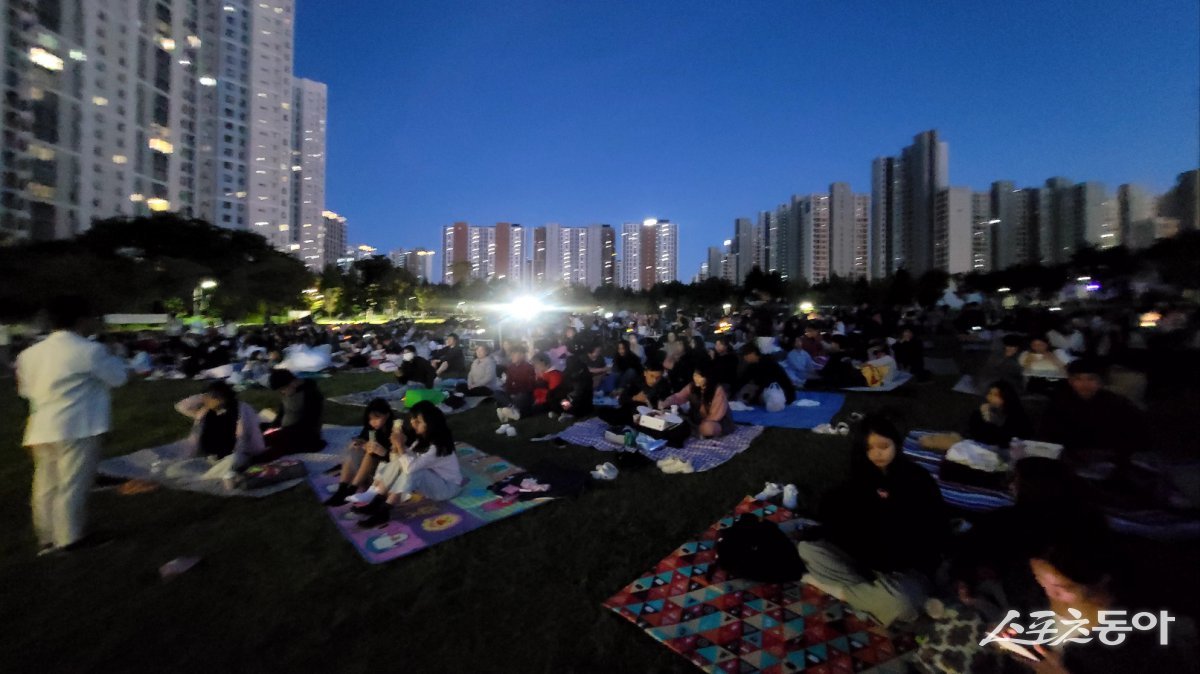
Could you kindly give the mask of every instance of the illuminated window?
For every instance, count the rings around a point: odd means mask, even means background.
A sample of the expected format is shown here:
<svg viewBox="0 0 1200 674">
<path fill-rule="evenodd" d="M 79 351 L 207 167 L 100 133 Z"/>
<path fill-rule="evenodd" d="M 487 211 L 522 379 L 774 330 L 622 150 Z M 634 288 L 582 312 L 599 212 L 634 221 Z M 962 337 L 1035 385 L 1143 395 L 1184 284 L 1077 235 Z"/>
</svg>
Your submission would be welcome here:
<svg viewBox="0 0 1200 674">
<path fill-rule="evenodd" d="M 112 156 L 113 163 L 121 165 L 126 164 L 128 160 L 126 156 L 117 154 Z"/>
<path fill-rule="evenodd" d="M 100 96 L 94 96 L 92 100 L 95 105 L 100 106 L 104 106 L 108 105 L 108 99 L 104 97 Z"/>
<path fill-rule="evenodd" d="M 211 87 L 216 85 L 217 81 L 216 79 L 210 76 L 201 76 L 198 81 L 203 86 L 207 86 Z"/>
<path fill-rule="evenodd" d="M 144 196 L 139 193 L 134 193 L 130 195 L 129 200 L 132 202 L 140 202 L 144 200 Z"/>
<path fill-rule="evenodd" d="M 197 48 L 201 47 L 202 43 L 201 39 L 197 36 L 193 35 L 188 35 L 187 40 L 188 44 L 193 48 Z"/>
<path fill-rule="evenodd" d="M 62 59 L 40 47 L 31 47 L 29 53 L 30 60 L 34 63 L 47 69 L 53 71 L 62 71 L 64 64 Z"/>
<path fill-rule="evenodd" d="M 151 138 L 148 142 L 148 147 L 151 149 L 164 154 L 171 154 L 173 151 L 173 145 L 169 142 L 163 139 L 157 138 Z"/>
</svg>

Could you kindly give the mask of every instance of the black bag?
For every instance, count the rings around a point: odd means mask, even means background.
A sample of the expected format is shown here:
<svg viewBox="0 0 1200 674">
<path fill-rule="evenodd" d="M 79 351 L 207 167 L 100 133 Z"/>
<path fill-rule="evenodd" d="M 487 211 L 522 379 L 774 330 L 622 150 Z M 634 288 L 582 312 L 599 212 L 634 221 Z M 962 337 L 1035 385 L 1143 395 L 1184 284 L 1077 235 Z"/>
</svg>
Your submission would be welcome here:
<svg viewBox="0 0 1200 674">
<path fill-rule="evenodd" d="M 761 582 L 777 583 L 799 580 L 806 570 L 795 545 L 774 523 L 762 520 L 752 514 L 743 514 L 729 527 L 721 531 L 715 546 L 717 566 L 738 577 Z"/>
</svg>

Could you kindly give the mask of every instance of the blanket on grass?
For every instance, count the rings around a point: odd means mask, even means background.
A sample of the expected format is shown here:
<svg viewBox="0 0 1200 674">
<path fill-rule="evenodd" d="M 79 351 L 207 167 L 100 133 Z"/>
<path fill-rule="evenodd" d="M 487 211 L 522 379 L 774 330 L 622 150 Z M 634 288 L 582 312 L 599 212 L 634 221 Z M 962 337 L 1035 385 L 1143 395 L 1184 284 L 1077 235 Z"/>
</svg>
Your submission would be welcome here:
<svg viewBox="0 0 1200 674">
<path fill-rule="evenodd" d="M 737 516 L 748 512 L 781 525 L 794 518 L 788 510 L 747 497 L 729 515 L 679 547 L 649 571 L 605 601 L 604 605 L 706 672 L 761 672 L 775 674 L 805 671 L 820 672 L 905 672 L 907 655 L 916 648 L 912 635 L 893 633 L 868 618 L 856 615 L 848 605 L 801 581 L 770 585 L 737 578 L 715 568 L 715 543 L 720 530 L 731 525 Z"/>
<path fill-rule="evenodd" d="M 330 402 L 349 406 L 364 407 L 374 398 L 381 398 L 387 401 L 395 410 L 404 411 L 404 399 L 407 388 L 396 384 L 388 383 L 371 390 L 347 394 L 330 398 Z M 454 409 L 443 406 L 443 412 L 447 414 L 455 414 L 474 409 L 487 397 L 466 396 L 464 399 L 466 403 L 462 408 Z"/>
<path fill-rule="evenodd" d="M 393 508 L 391 521 L 380 528 L 365 530 L 357 526 L 359 516 L 347 505 L 327 509 L 339 531 L 351 542 L 367 562 L 375 564 L 391 561 L 502 519 L 518 514 L 546 502 L 550 499 L 520 500 L 517 495 L 498 496 L 487 488 L 491 485 L 524 470 L 500 458 L 460 443 L 457 448 L 464 479 L 463 491 L 456 497 L 444 502 L 425 500 L 409 505 L 398 505 Z M 337 476 L 310 473 L 309 482 L 319 499 L 323 500 L 337 488 Z"/>
<path fill-rule="evenodd" d="M 690 464 L 695 472 L 703 472 L 721 465 L 747 449 L 755 438 L 762 433 L 764 427 L 737 425 L 732 433 L 724 437 L 712 439 L 690 438 L 681 449 L 665 446 L 656 450 L 638 450 L 641 454 L 655 461 L 666 459 L 676 459 Z M 560 439 L 573 444 L 608 451 L 617 452 L 626 450 L 623 446 L 608 441 L 604 436 L 608 424 L 597 418 L 593 418 L 575 424 L 558 434 Z"/>
<path fill-rule="evenodd" d="M 865 386 L 844 388 L 843 391 L 862 392 L 868 392 L 872 393 L 893 391 L 906 384 L 913 379 L 913 373 L 902 371 L 898 371 L 892 380 L 888 381 L 881 385 L 875 387 Z"/>
<path fill-rule="evenodd" d="M 220 475 L 211 474 L 214 464 L 205 457 L 187 458 L 185 454 L 189 445 L 184 439 L 166 445 L 137 451 L 133 453 L 104 460 L 98 466 L 99 474 L 113 478 L 143 480 L 156 483 L 168 488 L 191 491 L 224 497 L 238 496 L 263 497 L 289 489 L 304 480 L 299 478 L 256 489 L 227 489 Z M 343 449 L 361 428 L 348 426 L 324 426 L 323 435 L 328 444 L 324 452 L 292 454 L 284 458 L 303 462 L 310 474 L 330 469 L 341 462 Z"/>
<path fill-rule="evenodd" d="M 903 448 L 904 454 L 929 472 L 938 484 L 945 502 L 952 506 L 968 511 L 981 512 L 1013 505 L 1014 500 L 1011 494 L 1005 490 L 990 489 L 943 480 L 940 476 L 940 467 L 945 454 L 921 448 L 920 437 L 936 433 L 931 431 L 913 431 L 906 437 Z M 1166 541 L 1200 539 L 1200 518 L 1193 514 L 1169 512 L 1164 510 L 1147 508 L 1133 509 L 1106 507 L 1104 511 L 1110 527 L 1119 533 Z"/>
<path fill-rule="evenodd" d="M 822 424 L 829 423 L 844 404 L 845 396 L 840 394 L 804 391 L 796 391 L 796 401 L 808 400 L 818 402 L 819 406 L 800 407 L 794 403 L 777 412 L 769 412 L 762 408 L 753 408 L 743 411 L 733 411 L 733 418 L 736 423 L 797 429 L 811 429 Z"/>
</svg>

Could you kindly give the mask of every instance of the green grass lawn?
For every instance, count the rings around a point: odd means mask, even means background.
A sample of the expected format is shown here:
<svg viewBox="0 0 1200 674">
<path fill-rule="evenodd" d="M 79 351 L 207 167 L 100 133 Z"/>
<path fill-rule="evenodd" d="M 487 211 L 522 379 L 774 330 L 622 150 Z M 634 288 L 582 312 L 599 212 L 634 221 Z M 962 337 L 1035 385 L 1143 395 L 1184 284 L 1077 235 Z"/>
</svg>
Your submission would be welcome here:
<svg viewBox="0 0 1200 674">
<path fill-rule="evenodd" d="M 27 502 L 32 468 L 27 452 L 19 446 L 25 411 L 9 380 L 0 380 L 0 553 L 0 672 L 261 671 L 566 672 L 570 671 L 691 672 L 692 666 L 599 604 L 768 480 L 797 483 L 809 509 L 848 469 L 847 441 L 804 431 L 768 429 L 746 453 L 703 475 L 665 475 L 652 468 L 628 472 L 574 499 L 553 502 L 385 565 L 369 566 L 335 528 L 307 484 L 264 499 L 224 498 L 165 490 L 133 496 L 96 492 L 89 508 L 96 527 L 118 538 L 111 546 L 63 557 L 36 558 Z M 104 446 L 109 457 L 176 439 L 187 433 L 188 421 L 172 410 L 173 402 L 203 387 L 193 381 L 134 382 L 115 393 L 115 429 Z M 557 426 L 548 419 L 520 421 L 520 438 L 497 437 L 493 404 L 451 418 L 457 438 L 526 467 L 545 460 L 587 470 L 606 459 L 603 452 L 527 441 Z M 957 427 L 976 400 L 949 391 L 950 380 L 908 386 L 892 395 L 852 395 L 840 415 L 884 406 L 902 415 L 910 427 Z M 341 375 L 319 382 L 327 395 L 369 389 L 389 379 L 384 375 Z M 170 582 L 159 581 L 156 569 L 167 560 L 185 555 L 202 557 L 202 564 Z M 328 423 L 355 424 L 360 410 L 329 403 Z M 245 395 L 255 407 L 269 404 L 271 395 L 260 391 Z"/>
</svg>

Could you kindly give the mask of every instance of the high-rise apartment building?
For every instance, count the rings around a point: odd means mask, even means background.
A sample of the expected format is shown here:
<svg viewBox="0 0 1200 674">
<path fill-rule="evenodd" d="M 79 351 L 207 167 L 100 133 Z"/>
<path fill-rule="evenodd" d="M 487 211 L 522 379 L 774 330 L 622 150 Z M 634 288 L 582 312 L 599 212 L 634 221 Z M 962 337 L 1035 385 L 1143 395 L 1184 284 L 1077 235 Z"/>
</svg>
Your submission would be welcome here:
<svg viewBox="0 0 1200 674">
<path fill-rule="evenodd" d="M 799 208 L 798 215 L 799 227 L 804 244 L 802 249 L 800 273 L 810 283 L 820 283 L 828 280 L 830 273 L 830 197 L 826 194 L 812 194 L 800 198 L 798 202 Z"/>
<path fill-rule="evenodd" d="M 993 241 L 995 229 L 1000 223 L 999 219 L 994 217 L 991 192 L 974 192 L 971 196 L 971 256 L 970 271 L 984 273 L 991 271 L 993 267 Z"/>
<path fill-rule="evenodd" d="M 494 226 L 473 226 L 464 222 L 456 222 L 443 228 L 443 283 L 461 283 L 468 279 L 495 280 L 506 280 L 519 286 L 523 285 L 526 275 L 525 254 L 525 228 L 518 224 L 500 222 Z"/>
<path fill-rule="evenodd" d="M 101 0 L 71 3 L 0 0 L 0 31 L 6 47 L 2 64 L 4 78 L 2 159 L 0 163 L 0 240 L 43 240 L 72 236 L 87 229 L 94 219 L 169 210 L 195 216 L 197 62 L 202 47 L 195 0 L 160 0 L 154 3 Z"/>
<path fill-rule="evenodd" d="M 423 248 L 407 249 L 401 248 L 390 252 L 389 257 L 395 267 L 409 271 L 420 283 L 428 283 L 432 282 L 434 251 Z"/>
<path fill-rule="evenodd" d="M 1114 247 L 1120 243 L 1119 235 L 1120 231 L 1119 212 L 1116 199 L 1109 196 L 1102 182 L 1085 182 L 1076 185 L 1076 200 L 1075 215 L 1077 222 L 1074 228 L 1074 249 L 1089 245 L 1104 249 Z"/>
<path fill-rule="evenodd" d="M 330 264 L 334 264 L 336 259 L 343 254 L 347 246 L 347 218 L 332 211 L 325 211 L 320 215 L 323 225 L 321 234 L 324 242 L 322 248 L 325 255 L 325 263 L 322 269 Z"/>
<path fill-rule="evenodd" d="M 735 228 L 732 246 L 732 252 L 734 263 L 735 283 L 742 284 L 756 263 L 759 234 L 750 218 L 737 218 L 735 222 Z"/>
<path fill-rule="evenodd" d="M 1056 177 L 1047 180 L 1044 187 L 1038 190 L 1036 209 L 1037 216 L 1039 264 L 1050 265 L 1067 262 L 1076 248 L 1079 238 L 1076 231 L 1079 221 L 1075 211 L 1077 203 L 1074 185 L 1068 178 Z"/>
<path fill-rule="evenodd" d="M 895 273 L 906 265 L 906 235 L 904 227 L 906 220 L 904 209 L 905 191 L 903 161 L 896 157 L 880 157 L 872 162 L 871 210 L 869 250 L 871 277 L 882 278 Z"/>
<path fill-rule="evenodd" d="M 279 248 L 302 256 L 303 240 L 320 241 L 297 233 L 292 152 L 296 121 L 292 79 L 293 0 L 156 0 L 152 1 L 98 0 L 79 2 L 0 0 L 0 32 L 6 38 L 3 159 L 0 165 L 0 238 L 47 239 L 71 236 L 88 228 L 96 218 L 172 211 L 222 226 L 259 232 Z M 311 224 L 315 227 L 323 205 L 309 198 Z M 324 146 L 323 111 L 318 134 L 306 134 Z M 323 170 L 309 173 L 309 183 L 324 182 Z"/>
<path fill-rule="evenodd" d="M 294 122 L 292 138 L 292 203 L 293 243 L 300 243 L 300 258 L 311 270 L 321 270 L 328 262 L 330 257 L 323 245 L 324 238 L 320 231 L 323 225 L 321 214 L 325 211 L 325 172 L 326 160 L 325 147 L 327 112 L 327 86 L 322 83 L 295 77 L 292 108 Z"/>
<path fill-rule="evenodd" d="M 933 236 L 936 203 L 938 193 L 949 186 L 948 167 L 948 143 L 939 140 L 936 129 L 915 135 L 913 144 L 902 151 L 902 158 L 904 174 L 904 195 L 905 265 L 914 276 L 936 267 Z"/>
<path fill-rule="evenodd" d="M 997 220 L 992 230 L 992 255 L 991 268 L 999 270 L 1018 265 L 1027 264 L 1038 259 L 1037 250 L 1036 228 L 1032 226 L 1036 221 L 1031 212 L 1031 191 L 1016 189 L 1011 181 L 997 181 L 992 184 L 990 194 L 990 208 L 992 219 Z"/>
<path fill-rule="evenodd" d="M 835 183 L 830 186 L 828 250 L 829 274 L 845 278 L 869 278 L 868 254 L 870 229 L 870 197 L 866 195 L 855 195 L 847 183 Z"/>
<path fill-rule="evenodd" d="M 1123 184 L 1118 189 L 1118 208 L 1119 238 L 1122 243 L 1133 249 L 1139 249 L 1149 246 L 1153 240 L 1152 236 L 1148 241 L 1139 235 L 1152 230 L 1139 224 L 1151 219 L 1156 215 L 1156 199 L 1143 189 L 1138 186 L 1130 184 Z"/>
<path fill-rule="evenodd" d="M 633 290 L 647 290 L 658 283 L 677 281 L 678 231 L 676 224 L 664 219 L 647 219 L 640 223 L 624 223 L 621 232 L 620 284 Z"/>
<path fill-rule="evenodd" d="M 934 224 L 931 241 L 933 248 L 932 269 L 939 269 L 952 274 L 967 273 L 972 271 L 973 250 L 973 195 L 970 189 L 965 187 L 950 187 L 939 190 L 934 201 Z"/>
</svg>

